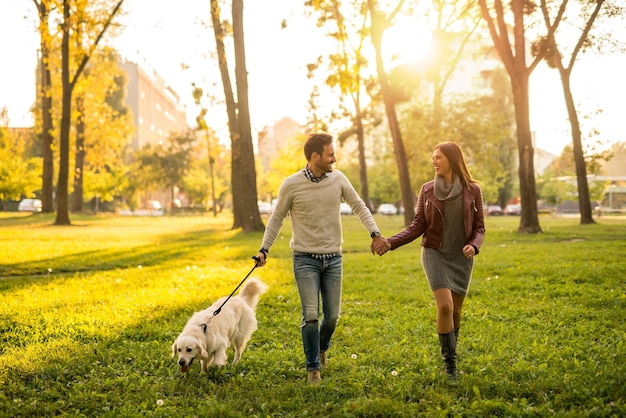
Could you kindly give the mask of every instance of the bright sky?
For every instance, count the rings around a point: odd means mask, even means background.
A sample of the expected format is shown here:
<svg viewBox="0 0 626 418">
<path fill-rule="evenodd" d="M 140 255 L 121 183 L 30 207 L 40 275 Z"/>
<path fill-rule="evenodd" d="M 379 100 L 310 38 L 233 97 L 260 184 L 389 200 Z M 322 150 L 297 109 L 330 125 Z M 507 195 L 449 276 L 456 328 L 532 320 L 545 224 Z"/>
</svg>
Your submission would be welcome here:
<svg viewBox="0 0 626 418">
<path fill-rule="evenodd" d="M 304 19 L 302 3 L 290 0 L 245 1 L 244 17 L 251 114 L 253 129 L 258 130 L 284 117 L 291 117 L 302 123 L 306 122 L 306 108 L 312 86 L 306 77 L 306 64 L 316 60 L 320 46 L 327 42 L 313 20 Z M 209 21 L 209 2 L 205 0 L 178 0 L 174 8 L 170 0 L 125 0 L 125 7 L 129 14 L 121 22 L 127 27 L 121 36 L 113 41 L 114 46 L 132 59 L 139 53 L 175 90 L 189 109 L 188 120 L 193 121 L 196 113 L 191 95 L 191 82 L 197 84 L 221 97 L 222 92 L 217 64 L 206 54 L 215 48 L 211 30 L 201 24 Z M 4 64 L 0 68 L 0 107 L 8 107 L 11 126 L 32 126 L 29 109 L 35 98 L 35 73 L 38 44 L 36 29 L 36 14 L 33 2 L 22 0 L 1 0 L 0 5 L 0 53 Z M 626 83 L 622 80 L 626 70 L 624 57 L 608 57 L 595 64 L 577 63 L 573 75 L 575 101 L 581 104 L 581 116 L 602 107 L 603 113 L 593 119 L 607 142 L 625 141 L 623 125 L 623 99 L 626 95 Z M 531 123 L 536 133 L 538 147 L 557 155 L 571 139 L 567 133 L 568 124 L 557 71 L 537 70 L 531 78 Z M 281 30 L 283 18 L 288 26 Z M 189 67 L 182 71 L 181 64 Z"/>
<path fill-rule="evenodd" d="M 244 13 L 250 103 L 253 126 L 257 129 L 288 116 L 302 122 L 306 121 L 306 104 L 311 88 L 306 76 L 306 64 L 315 61 L 317 55 L 313 52 L 325 41 L 323 35 L 315 29 L 314 21 L 303 19 L 299 3 L 289 0 L 271 0 L 260 2 L 246 2 Z M 223 92 L 220 82 L 219 73 L 215 60 L 206 55 L 216 47 L 211 30 L 204 25 L 210 19 L 209 2 L 205 0 L 179 0 L 174 8 L 170 0 L 125 0 L 124 5 L 129 14 L 120 21 L 127 27 L 112 43 L 121 53 L 133 60 L 140 54 L 178 94 L 190 110 L 187 118 L 194 122 L 196 113 L 191 95 L 193 82 L 221 97 Z M 11 39 L 16 41 L 0 43 L 0 54 L 6 64 L 0 67 L 0 107 L 8 107 L 11 126 L 31 126 L 32 120 L 29 110 L 35 99 L 35 68 L 37 63 L 38 37 L 36 33 L 36 12 L 33 2 L 21 0 L 1 0 L 0 5 L 0 37 L 5 40 Z M 287 21 L 287 28 L 281 29 L 282 19 Z M 181 64 L 186 64 L 187 68 L 183 72 Z M 222 18 L 230 18 L 229 12 Z M 230 63 L 232 71 L 235 63 Z M 300 10 L 293 11 L 294 6 Z"/>
</svg>

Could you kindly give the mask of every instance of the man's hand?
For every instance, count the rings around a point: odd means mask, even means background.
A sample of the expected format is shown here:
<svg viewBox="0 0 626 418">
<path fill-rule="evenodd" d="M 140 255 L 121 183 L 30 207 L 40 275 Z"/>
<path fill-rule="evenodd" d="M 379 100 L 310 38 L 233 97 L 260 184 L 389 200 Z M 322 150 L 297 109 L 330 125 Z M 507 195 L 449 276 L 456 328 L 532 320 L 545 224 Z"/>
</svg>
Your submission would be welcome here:
<svg viewBox="0 0 626 418">
<path fill-rule="evenodd" d="M 256 257 L 252 257 L 254 258 L 256 263 L 256 267 L 263 267 L 266 263 L 266 255 L 265 253 L 260 251 L 257 255 Z"/>
<path fill-rule="evenodd" d="M 375 237 L 372 239 L 371 248 L 372 254 L 377 254 L 381 256 L 390 250 L 391 246 L 389 242 L 385 237 L 381 236 L 379 237 Z"/>
</svg>

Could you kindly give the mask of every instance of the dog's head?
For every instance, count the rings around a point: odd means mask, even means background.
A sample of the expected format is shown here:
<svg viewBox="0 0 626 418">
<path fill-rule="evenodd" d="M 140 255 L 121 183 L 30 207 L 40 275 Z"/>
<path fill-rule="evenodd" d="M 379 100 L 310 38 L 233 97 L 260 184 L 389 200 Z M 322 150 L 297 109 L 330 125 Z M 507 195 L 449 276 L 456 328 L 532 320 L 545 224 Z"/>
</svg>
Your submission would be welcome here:
<svg viewBox="0 0 626 418">
<path fill-rule="evenodd" d="M 195 358 L 200 357 L 204 359 L 208 358 L 208 354 L 204 342 L 195 336 L 189 335 L 180 335 L 172 346 L 172 358 L 178 353 L 178 362 L 181 372 L 185 373 L 189 371 L 190 366 Z"/>
</svg>

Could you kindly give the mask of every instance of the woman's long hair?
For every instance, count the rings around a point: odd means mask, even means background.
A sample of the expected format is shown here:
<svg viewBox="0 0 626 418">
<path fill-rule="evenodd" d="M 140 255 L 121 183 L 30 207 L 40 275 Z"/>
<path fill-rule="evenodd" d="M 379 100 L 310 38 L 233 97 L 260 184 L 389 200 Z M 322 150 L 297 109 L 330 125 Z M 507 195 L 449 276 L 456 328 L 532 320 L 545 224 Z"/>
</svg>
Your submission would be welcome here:
<svg viewBox="0 0 626 418">
<path fill-rule="evenodd" d="M 462 150 L 455 142 L 443 142 L 436 145 L 433 149 L 433 151 L 438 149 L 445 155 L 449 162 L 452 170 L 459 178 L 464 188 L 469 188 L 470 184 L 477 182 L 472 177 L 467 168 Z"/>
</svg>

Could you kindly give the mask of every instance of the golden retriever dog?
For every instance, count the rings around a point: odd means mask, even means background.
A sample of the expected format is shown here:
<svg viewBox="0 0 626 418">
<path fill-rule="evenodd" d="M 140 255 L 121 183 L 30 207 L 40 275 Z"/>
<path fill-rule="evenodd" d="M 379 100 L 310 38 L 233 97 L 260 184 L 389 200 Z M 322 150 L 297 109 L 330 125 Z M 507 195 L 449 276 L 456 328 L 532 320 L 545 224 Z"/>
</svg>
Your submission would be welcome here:
<svg viewBox="0 0 626 418">
<path fill-rule="evenodd" d="M 214 316 L 214 312 L 224 303 L 226 297 L 219 299 L 211 306 L 203 311 L 197 312 L 191 317 L 172 346 L 172 358 L 178 353 L 178 363 L 182 373 L 188 372 L 194 359 L 199 358 L 202 372 L 206 372 L 208 366 L 224 366 L 227 361 L 227 349 L 230 345 L 236 352 L 232 361 L 233 366 L 239 361 L 245 348 L 253 333 L 257 330 L 256 307 L 261 295 L 267 291 L 267 286 L 257 278 L 252 278 L 243 285 L 238 295 L 230 298 L 223 306 L 218 314 Z"/>
</svg>

